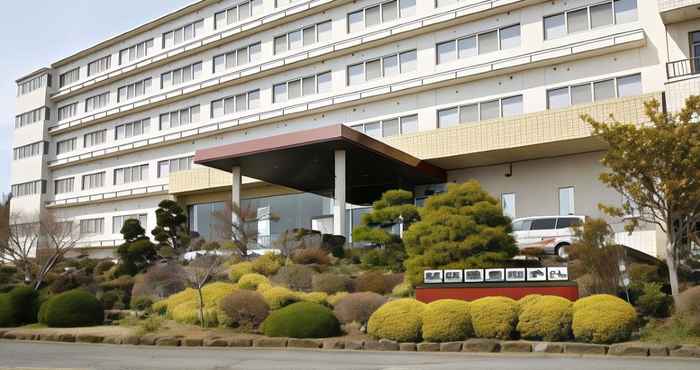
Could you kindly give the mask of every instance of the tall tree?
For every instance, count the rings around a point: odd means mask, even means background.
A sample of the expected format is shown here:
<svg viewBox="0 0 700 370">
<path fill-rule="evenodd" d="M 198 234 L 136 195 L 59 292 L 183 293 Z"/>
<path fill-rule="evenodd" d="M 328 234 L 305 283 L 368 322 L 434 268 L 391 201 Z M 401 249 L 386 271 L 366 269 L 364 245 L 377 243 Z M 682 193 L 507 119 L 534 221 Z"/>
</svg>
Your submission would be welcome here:
<svg viewBox="0 0 700 370">
<path fill-rule="evenodd" d="M 408 255 L 405 264 L 409 281 L 414 285 L 423 282 L 423 271 L 427 269 L 445 269 L 484 268 L 501 266 L 517 254 L 518 250 L 511 234 L 511 219 L 503 214 L 501 206 L 498 201 L 483 190 L 477 181 L 472 180 L 461 184 L 449 184 L 447 192 L 435 195 L 427 199 L 424 207 L 419 210 L 421 220 L 413 224 L 404 234 L 404 241 Z"/>
<path fill-rule="evenodd" d="M 157 226 L 151 232 L 157 242 L 158 253 L 161 257 L 169 259 L 178 259 L 186 252 L 191 240 L 187 225 L 187 217 L 184 211 L 180 205 L 174 201 L 170 200 L 164 200 L 159 203 L 156 213 Z"/>
<path fill-rule="evenodd" d="M 127 274 L 132 276 L 144 271 L 155 261 L 158 255 L 156 247 L 145 234 L 146 232 L 140 224 L 139 220 L 135 219 L 126 219 L 120 231 L 123 236 L 124 242 L 117 249 L 116 253 L 119 257 L 121 262 L 117 271 L 117 275 Z"/>
<path fill-rule="evenodd" d="M 645 103 L 646 113 L 651 122 L 645 124 L 621 123 L 613 119 L 610 123 L 600 122 L 589 116 L 582 117 L 593 127 L 593 134 L 608 144 L 609 148 L 601 161 L 607 168 L 606 172 L 600 175 L 600 181 L 621 193 L 628 200 L 621 207 L 601 205 L 601 209 L 613 216 L 618 217 L 635 213 L 639 217 L 629 218 L 625 228 L 630 232 L 643 223 L 657 225 L 667 236 L 665 251 L 671 289 L 676 300 L 679 292 L 678 271 L 681 262 L 690 255 L 691 240 L 698 240 L 698 226 L 700 215 L 700 96 L 691 96 L 679 114 L 671 115 L 663 112 L 658 101 L 654 100 Z"/>
</svg>

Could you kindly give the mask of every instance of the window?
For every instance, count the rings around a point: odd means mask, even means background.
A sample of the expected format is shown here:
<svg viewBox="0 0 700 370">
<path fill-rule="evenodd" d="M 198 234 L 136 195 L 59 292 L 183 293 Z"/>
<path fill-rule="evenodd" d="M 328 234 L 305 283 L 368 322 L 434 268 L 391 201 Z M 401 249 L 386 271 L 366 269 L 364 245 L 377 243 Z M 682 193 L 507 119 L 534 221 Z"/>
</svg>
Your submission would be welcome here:
<svg viewBox="0 0 700 370">
<path fill-rule="evenodd" d="M 169 173 L 181 171 L 190 170 L 192 167 L 194 157 L 186 157 L 182 158 L 172 159 L 158 162 L 158 178 L 168 177 Z"/>
<path fill-rule="evenodd" d="M 572 217 L 563 217 L 557 219 L 557 223 L 556 228 L 558 229 L 562 229 L 571 227 L 575 226 L 579 226 L 582 224 L 582 220 L 578 218 Z"/>
<path fill-rule="evenodd" d="M 637 21 L 637 0 L 615 0 L 568 11 L 566 12 L 545 17 L 543 21 L 544 25 L 544 36 L 545 40 L 549 40 L 562 37 L 573 33 L 585 31 L 609 25 L 627 23 Z"/>
<path fill-rule="evenodd" d="M 63 88 L 62 87 L 73 84 L 79 80 L 80 70 L 79 66 L 69 71 L 64 73 L 59 76 L 59 87 Z"/>
<path fill-rule="evenodd" d="M 350 127 L 369 136 L 377 138 L 384 137 L 389 137 L 416 132 L 418 131 L 418 115 L 407 116 L 362 124 L 354 125 Z"/>
<path fill-rule="evenodd" d="M 292 50 L 299 49 L 320 42 L 325 42 L 331 40 L 332 36 L 332 23 L 330 20 L 292 31 L 274 38 L 274 53 L 277 54 Z"/>
<path fill-rule="evenodd" d="M 141 81 L 136 82 L 119 88 L 118 91 L 117 102 L 122 102 L 138 97 L 146 95 L 149 91 L 151 86 L 151 78 L 148 78 Z M 201 64 L 200 67 L 201 70 Z"/>
<path fill-rule="evenodd" d="M 203 32 L 204 24 L 204 20 L 201 20 L 191 23 L 179 28 L 178 28 L 162 34 L 162 48 L 165 49 L 170 48 L 195 39 L 196 38 L 201 36 Z"/>
<path fill-rule="evenodd" d="M 125 184 L 143 181 L 148 179 L 148 164 L 116 169 L 114 171 L 114 185 L 123 185 Z"/>
<path fill-rule="evenodd" d="M 524 220 L 520 220 L 515 222 L 513 222 L 512 227 L 514 232 L 517 231 L 527 231 L 531 230 L 532 220 L 528 219 Z"/>
<path fill-rule="evenodd" d="M 570 215 L 575 213 L 574 202 L 574 187 L 565 187 L 559 189 L 559 215 Z"/>
<path fill-rule="evenodd" d="M 148 132 L 150 128 L 150 118 L 146 118 L 141 120 L 120 125 L 115 127 L 115 140 L 125 139 L 139 136 Z"/>
<path fill-rule="evenodd" d="M 260 100 L 260 92 L 259 89 L 247 92 L 224 98 L 215 100 L 211 102 L 211 118 L 218 118 L 232 113 L 245 111 L 258 108 Z"/>
<path fill-rule="evenodd" d="M 408 73 L 416 70 L 416 62 L 417 54 L 416 50 L 388 55 L 383 57 L 367 61 L 347 67 L 348 83 L 349 86 L 370 81 L 384 77 L 388 77 L 402 73 Z"/>
<path fill-rule="evenodd" d="M 147 56 L 154 45 L 154 40 L 150 39 L 136 44 L 124 49 L 119 52 L 119 63 L 120 65 L 132 62 L 143 58 Z"/>
<path fill-rule="evenodd" d="M 46 180 L 39 180 L 18 184 L 11 185 L 11 192 L 13 197 L 20 197 L 33 195 L 44 194 L 46 193 Z"/>
<path fill-rule="evenodd" d="M 106 92 L 99 95 L 87 98 L 85 101 L 85 111 L 86 113 L 106 107 L 109 102 L 110 92 Z"/>
<path fill-rule="evenodd" d="M 90 219 L 80 220 L 80 234 L 83 235 L 102 234 L 104 229 L 104 218 L 97 218 L 95 219 Z"/>
<path fill-rule="evenodd" d="M 245 20 L 258 14 L 261 14 L 263 9 L 263 0 L 253 0 L 251 1 L 243 1 L 232 7 L 216 13 L 214 20 L 215 29 L 220 29 L 228 25 L 236 23 Z"/>
<path fill-rule="evenodd" d="M 85 134 L 84 137 L 83 143 L 84 148 L 86 148 L 106 143 L 106 135 L 107 129 L 101 130 Z"/>
<path fill-rule="evenodd" d="M 37 156 L 48 154 L 48 142 L 39 142 L 19 147 L 13 149 L 13 160 L 19 160 L 32 157 Z"/>
<path fill-rule="evenodd" d="M 70 178 L 55 180 L 54 183 L 54 194 L 58 195 L 59 194 L 69 193 L 74 191 L 74 178 L 72 177 Z"/>
<path fill-rule="evenodd" d="M 278 103 L 305 96 L 330 92 L 332 87 L 331 78 L 331 71 L 295 79 L 283 83 L 277 84 L 273 86 L 273 103 Z"/>
<path fill-rule="evenodd" d="M 73 117 L 77 114 L 77 110 L 78 104 L 77 102 L 58 108 L 58 121 Z"/>
<path fill-rule="evenodd" d="M 504 117 L 519 115 L 523 113 L 523 98 L 521 94 L 516 96 L 509 97 L 483 102 L 469 104 L 438 110 L 438 128 L 452 127 L 460 124 Z"/>
<path fill-rule="evenodd" d="M 42 107 L 16 116 L 15 123 L 15 128 L 21 128 L 28 125 L 35 123 L 44 121 L 50 119 L 50 109 L 47 107 Z"/>
<path fill-rule="evenodd" d="M 555 229 L 556 225 L 556 218 L 544 218 L 540 219 L 533 219 L 531 225 L 530 230 L 551 230 Z"/>
<path fill-rule="evenodd" d="M 392 0 L 375 5 L 356 11 L 347 14 L 348 28 L 348 33 L 351 33 L 364 30 L 367 27 L 371 27 L 386 22 L 391 22 L 401 17 L 405 17 L 415 15 L 416 9 L 416 0 Z"/>
<path fill-rule="evenodd" d="M 516 197 L 515 193 L 505 193 L 501 195 L 501 199 L 503 214 L 511 218 L 512 219 L 516 217 L 515 208 L 515 201 Z"/>
<path fill-rule="evenodd" d="M 571 86 L 552 89 L 547 91 L 547 103 L 549 109 L 555 109 L 568 107 L 572 105 L 590 103 L 594 101 L 600 101 L 618 97 L 637 96 L 642 94 L 641 74 L 626 76 L 592 82 Z"/>
<path fill-rule="evenodd" d="M 105 172 L 102 172 L 93 174 L 84 175 L 82 179 L 82 190 L 89 190 L 103 187 L 105 183 Z"/>
<path fill-rule="evenodd" d="M 691 56 L 694 60 L 692 67 L 693 74 L 700 72 L 700 31 L 690 32 L 689 36 L 691 45 L 690 46 Z"/>
<path fill-rule="evenodd" d="M 260 42 L 223 54 L 213 57 L 213 73 L 217 73 L 234 67 L 244 65 L 259 60 L 261 53 L 261 43 Z"/>
<path fill-rule="evenodd" d="M 202 62 L 198 62 L 193 64 L 164 73 L 161 76 L 161 89 L 167 88 L 180 85 L 197 79 L 201 77 L 202 73 Z M 149 84 L 150 86 L 150 79 Z"/>
<path fill-rule="evenodd" d="M 439 8 L 440 7 L 458 4 L 461 0 L 435 0 L 435 6 Z"/>
<path fill-rule="evenodd" d="M 88 64 L 88 77 L 92 76 L 99 73 L 106 71 L 110 68 L 111 62 L 111 55 L 107 55 Z"/>
<path fill-rule="evenodd" d="M 458 59 L 462 59 L 492 52 L 520 47 L 520 37 L 521 39 L 520 25 L 518 24 L 491 31 L 481 33 L 439 43 L 436 45 L 437 63 L 440 64 L 450 62 Z"/>
<path fill-rule="evenodd" d="M 139 224 L 145 229 L 147 229 L 147 214 L 134 214 L 132 215 L 113 216 L 112 234 L 116 234 L 120 233 L 123 226 L 126 220 L 133 219 L 139 221 Z"/>
<path fill-rule="evenodd" d="M 24 82 L 18 83 L 18 90 L 17 95 L 20 96 L 25 95 L 32 92 L 45 86 L 51 86 L 51 74 L 46 74 L 41 76 L 35 77 L 29 80 Z"/>
<path fill-rule="evenodd" d="M 75 138 L 65 139 L 67 140 L 58 141 L 56 144 L 56 154 L 58 155 L 70 152 L 76 149 L 76 145 L 77 139 Z"/>
<path fill-rule="evenodd" d="M 160 115 L 159 129 L 163 130 L 183 126 L 191 123 L 198 122 L 200 118 L 200 105 L 194 106 L 178 110 L 166 113 Z"/>
</svg>

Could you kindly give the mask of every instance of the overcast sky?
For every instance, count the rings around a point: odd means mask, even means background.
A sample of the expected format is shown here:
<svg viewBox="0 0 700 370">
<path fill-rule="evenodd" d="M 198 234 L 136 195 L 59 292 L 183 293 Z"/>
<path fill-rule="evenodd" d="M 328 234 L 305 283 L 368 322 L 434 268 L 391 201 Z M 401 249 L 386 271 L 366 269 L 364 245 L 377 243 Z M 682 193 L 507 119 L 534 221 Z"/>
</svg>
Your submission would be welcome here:
<svg viewBox="0 0 700 370">
<path fill-rule="evenodd" d="M 10 166 L 12 150 L 12 135 L 14 127 L 16 88 L 15 80 L 22 76 L 112 36 L 144 23 L 166 13 L 194 2 L 194 0 L 5 0 L 2 5 L 4 10 L 0 14 L 0 70 L 3 76 L 0 80 L 0 193 L 8 193 L 10 189 Z"/>
</svg>

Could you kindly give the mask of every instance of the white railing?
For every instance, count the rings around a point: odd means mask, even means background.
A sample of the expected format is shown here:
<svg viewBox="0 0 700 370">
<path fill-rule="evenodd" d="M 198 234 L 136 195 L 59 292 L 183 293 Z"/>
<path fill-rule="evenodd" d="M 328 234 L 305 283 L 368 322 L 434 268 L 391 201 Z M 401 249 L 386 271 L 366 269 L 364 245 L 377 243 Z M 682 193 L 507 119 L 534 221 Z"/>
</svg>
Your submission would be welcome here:
<svg viewBox="0 0 700 370">
<path fill-rule="evenodd" d="M 276 109 L 264 112 L 243 116 L 236 119 L 230 119 L 130 143 L 111 147 L 65 158 L 49 161 L 49 166 L 56 166 L 68 164 L 73 162 L 97 158 L 119 152 L 134 150 L 151 145 L 175 142 L 198 135 L 211 134 L 240 125 L 255 122 L 278 120 L 294 114 L 304 113 L 311 114 L 317 110 L 370 98 L 380 95 L 399 93 L 407 93 L 414 89 L 419 89 L 434 84 L 452 80 L 456 83 L 460 80 L 487 73 L 493 73 L 534 63 L 540 63 L 595 50 L 592 46 L 599 45 L 599 49 L 630 42 L 644 40 L 644 31 L 640 29 L 606 36 L 569 45 L 502 59 L 434 74 L 428 76 L 400 81 L 393 84 L 375 87 Z"/>
<path fill-rule="evenodd" d="M 106 200 L 117 200 L 123 198 L 129 198 L 139 196 L 146 196 L 158 193 L 168 193 L 168 185 L 153 185 L 155 186 L 150 186 L 131 189 L 119 191 L 115 191 L 97 194 L 80 196 L 57 200 L 47 201 L 46 204 L 49 207 L 60 207 L 78 205 L 85 203 L 105 201 Z"/>
</svg>

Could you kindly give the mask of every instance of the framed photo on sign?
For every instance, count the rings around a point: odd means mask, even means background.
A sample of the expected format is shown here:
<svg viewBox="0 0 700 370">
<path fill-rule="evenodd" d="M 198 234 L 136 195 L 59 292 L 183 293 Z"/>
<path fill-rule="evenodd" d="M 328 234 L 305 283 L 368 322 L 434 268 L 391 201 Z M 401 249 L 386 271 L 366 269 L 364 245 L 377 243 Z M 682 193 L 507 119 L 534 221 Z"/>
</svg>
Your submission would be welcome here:
<svg viewBox="0 0 700 370">
<path fill-rule="evenodd" d="M 465 269 L 464 272 L 464 282 L 470 283 L 473 282 L 483 282 L 484 278 L 483 269 Z"/>
<path fill-rule="evenodd" d="M 547 275 L 546 268 L 544 267 L 540 267 L 536 268 L 527 268 L 527 281 L 546 281 L 547 279 Z"/>
<path fill-rule="evenodd" d="M 444 270 L 444 283 L 462 283 L 463 281 L 463 271 L 461 270 Z"/>
<path fill-rule="evenodd" d="M 510 268 L 506 269 L 506 280 L 509 281 L 525 281 L 526 279 L 526 275 L 525 268 Z"/>
<path fill-rule="evenodd" d="M 566 267 L 547 267 L 547 279 L 550 281 L 563 281 L 568 280 L 568 268 Z"/>
<path fill-rule="evenodd" d="M 485 281 L 488 282 L 500 282 L 505 280 L 505 269 L 486 269 L 485 272 Z"/>
<path fill-rule="evenodd" d="M 443 281 L 443 270 L 425 270 L 424 273 L 424 283 L 429 284 L 435 284 L 442 283 Z"/>
</svg>

